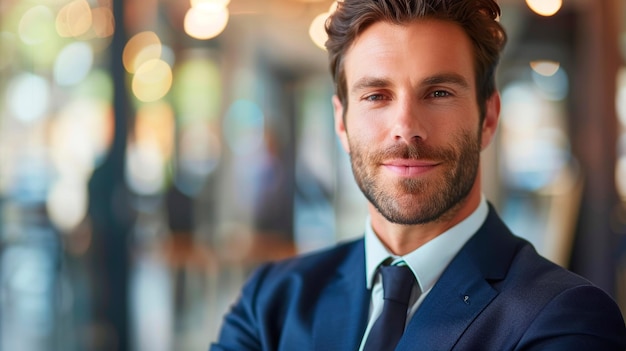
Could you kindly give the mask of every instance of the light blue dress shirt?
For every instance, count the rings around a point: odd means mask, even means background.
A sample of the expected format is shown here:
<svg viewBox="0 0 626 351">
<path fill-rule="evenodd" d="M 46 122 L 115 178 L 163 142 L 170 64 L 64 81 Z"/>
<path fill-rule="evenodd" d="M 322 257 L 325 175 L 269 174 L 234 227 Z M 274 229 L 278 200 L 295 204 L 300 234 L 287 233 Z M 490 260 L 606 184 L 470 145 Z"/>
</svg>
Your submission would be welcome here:
<svg viewBox="0 0 626 351">
<path fill-rule="evenodd" d="M 383 289 L 381 279 L 377 269 L 381 263 L 391 256 L 394 262 L 404 261 L 415 275 L 417 284 L 412 291 L 407 314 L 406 325 L 453 258 L 482 225 L 488 216 L 488 207 L 484 195 L 481 195 L 481 200 L 479 205 L 473 213 L 455 226 L 413 251 L 403 256 L 397 256 L 390 253 L 374 232 L 371 223 L 371 219 L 367 217 L 365 233 L 366 278 L 367 287 L 372 289 L 369 319 L 359 350 L 363 350 L 364 344 L 374 323 L 382 311 L 383 303 Z"/>
</svg>

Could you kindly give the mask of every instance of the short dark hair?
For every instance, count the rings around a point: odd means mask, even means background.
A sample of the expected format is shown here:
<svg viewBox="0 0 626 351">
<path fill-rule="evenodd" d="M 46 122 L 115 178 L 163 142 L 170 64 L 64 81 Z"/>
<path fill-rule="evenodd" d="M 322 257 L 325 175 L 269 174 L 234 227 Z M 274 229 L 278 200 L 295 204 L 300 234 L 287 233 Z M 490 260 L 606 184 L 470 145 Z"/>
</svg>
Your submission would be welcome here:
<svg viewBox="0 0 626 351">
<path fill-rule="evenodd" d="M 359 35 L 372 24 L 382 21 L 401 25 L 422 19 L 436 19 L 453 22 L 459 25 L 469 37 L 474 47 L 474 61 L 476 80 L 477 99 L 481 114 L 481 120 L 484 113 L 486 100 L 495 92 L 495 70 L 507 39 L 505 31 L 497 20 L 501 13 L 500 6 L 493 0 L 340 0 L 336 10 L 325 23 L 328 39 L 326 46 L 329 56 L 331 74 L 335 83 L 336 93 L 344 108 L 344 114 L 347 109 L 347 86 L 344 67 L 344 59 L 347 51 Z"/>
</svg>

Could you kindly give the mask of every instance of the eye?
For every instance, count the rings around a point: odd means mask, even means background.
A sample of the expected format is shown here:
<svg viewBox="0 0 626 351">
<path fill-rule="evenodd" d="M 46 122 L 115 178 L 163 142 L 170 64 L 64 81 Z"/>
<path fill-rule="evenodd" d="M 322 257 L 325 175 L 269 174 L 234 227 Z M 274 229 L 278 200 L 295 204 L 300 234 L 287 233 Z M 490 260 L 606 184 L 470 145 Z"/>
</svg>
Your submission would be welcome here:
<svg viewBox="0 0 626 351">
<path fill-rule="evenodd" d="M 432 91 L 431 96 L 434 98 L 441 98 L 451 96 L 451 95 L 448 91 L 442 90 L 438 90 L 433 92 Z"/>
<path fill-rule="evenodd" d="M 385 99 L 385 96 L 381 94 L 371 94 L 373 95 L 369 95 L 365 97 L 364 96 L 364 100 L 373 102 L 376 101 L 380 101 Z"/>
</svg>

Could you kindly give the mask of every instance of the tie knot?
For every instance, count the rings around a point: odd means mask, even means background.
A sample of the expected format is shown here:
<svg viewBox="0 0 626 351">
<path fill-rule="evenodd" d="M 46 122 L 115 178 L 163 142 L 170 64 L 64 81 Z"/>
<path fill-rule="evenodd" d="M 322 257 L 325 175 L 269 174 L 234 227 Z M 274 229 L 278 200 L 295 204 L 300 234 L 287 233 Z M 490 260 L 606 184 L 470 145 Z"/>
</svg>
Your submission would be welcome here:
<svg viewBox="0 0 626 351">
<path fill-rule="evenodd" d="M 415 281 L 415 277 L 409 267 L 405 265 L 392 265 L 388 266 L 382 266 L 380 267 L 383 283 L 384 300 L 392 300 L 407 305 L 410 297 L 412 287 Z"/>
</svg>

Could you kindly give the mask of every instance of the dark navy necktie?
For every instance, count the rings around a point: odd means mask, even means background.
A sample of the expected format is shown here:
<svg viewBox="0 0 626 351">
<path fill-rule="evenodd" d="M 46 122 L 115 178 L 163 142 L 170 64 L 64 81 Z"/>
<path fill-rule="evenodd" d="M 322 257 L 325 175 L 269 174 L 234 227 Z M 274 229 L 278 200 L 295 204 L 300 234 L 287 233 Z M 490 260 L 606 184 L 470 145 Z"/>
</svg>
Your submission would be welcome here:
<svg viewBox="0 0 626 351">
<path fill-rule="evenodd" d="M 411 290 L 415 282 L 415 278 L 409 267 L 405 265 L 392 265 L 379 267 L 382 277 L 384 297 L 383 309 L 381 314 L 374 324 L 368 336 L 364 347 L 364 351 L 371 351 L 394 350 L 404 331 L 409 299 L 411 294 Z"/>
</svg>

